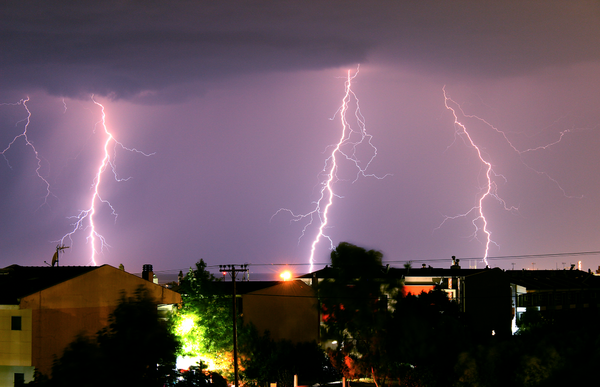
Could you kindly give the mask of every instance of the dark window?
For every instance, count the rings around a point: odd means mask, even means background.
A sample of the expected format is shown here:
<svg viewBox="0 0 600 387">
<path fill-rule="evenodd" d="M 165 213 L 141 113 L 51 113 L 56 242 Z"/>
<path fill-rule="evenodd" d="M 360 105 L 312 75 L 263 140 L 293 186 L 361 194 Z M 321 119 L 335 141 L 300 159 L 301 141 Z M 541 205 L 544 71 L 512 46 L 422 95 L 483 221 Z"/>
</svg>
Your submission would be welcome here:
<svg viewBox="0 0 600 387">
<path fill-rule="evenodd" d="M 20 386 L 24 386 L 25 379 L 24 377 L 24 373 L 15 373 L 14 376 L 14 385 L 15 387 Z"/>
<path fill-rule="evenodd" d="M 557 292 L 555 297 L 556 303 L 556 305 L 562 305 L 563 300 L 562 293 L 558 292 Z"/>
<path fill-rule="evenodd" d="M 20 331 L 21 329 L 21 316 L 11 316 L 11 330 L 16 330 Z"/>
</svg>

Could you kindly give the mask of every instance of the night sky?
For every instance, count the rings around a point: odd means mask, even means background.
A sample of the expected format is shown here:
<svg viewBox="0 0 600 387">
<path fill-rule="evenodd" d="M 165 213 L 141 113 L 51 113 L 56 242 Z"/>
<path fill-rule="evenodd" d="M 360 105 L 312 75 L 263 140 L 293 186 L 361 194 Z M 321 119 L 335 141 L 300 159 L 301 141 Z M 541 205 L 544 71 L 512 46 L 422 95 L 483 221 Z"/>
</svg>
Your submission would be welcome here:
<svg viewBox="0 0 600 387">
<path fill-rule="evenodd" d="M 251 273 L 274 273 L 289 263 L 295 273 L 307 272 L 311 245 L 317 234 L 317 218 L 307 227 L 308 218 L 295 222 L 286 208 L 297 214 L 310 213 L 318 200 L 327 160 L 343 132 L 340 113 L 348 72 L 356 74 L 351 87 L 358 98 L 366 129 L 377 152 L 367 171 L 381 178 L 358 175 L 354 163 L 338 153 L 339 163 L 325 232 L 336 246 L 341 240 L 381 251 L 394 267 L 409 261 L 447 268 L 454 254 L 464 267 L 484 267 L 485 235 L 473 227 L 476 211 L 467 214 L 487 191 L 487 168 L 445 104 L 444 90 L 459 119 L 491 168 L 492 190 L 481 204 L 493 242 L 489 249 L 490 265 L 505 269 L 562 268 L 581 260 L 583 270 L 600 266 L 600 196 L 600 4 L 596 1 L 191 1 L 116 1 L 96 2 L 3 2 L 0 22 L 0 140 L 0 221 L 0 264 L 42 265 L 51 261 L 56 246 L 74 227 L 75 216 L 90 206 L 94 182 L 107 142 L 100 104 L 105 107 L 106 127 L 122 147 L 110 141 L 108 149 L 118 182 L 110 167 L 102 174 L 98 193 L 114 207 L 96 200 L 95 227 L 109 245 L 95 256 L 96 264 L 124 265 L 127 271 L 140 273 L 142 264 L 152 263 L 156 272 L 179 272 L 202 258 L 210 265 L 250 263 Z M 89 217 L 72 237 L 62 240 L 69 247 L 60 258 L 60 265 L 91 265 Z M 321 238 L 315 253 L 315 263 L 328 263 L 330 243 Z M 371 147 L 360 147 L 355 156 L 362 163 L 373 155 Z M 353 129 L 359 129 L 351 109 L 347 118 Z"/>
</svg>

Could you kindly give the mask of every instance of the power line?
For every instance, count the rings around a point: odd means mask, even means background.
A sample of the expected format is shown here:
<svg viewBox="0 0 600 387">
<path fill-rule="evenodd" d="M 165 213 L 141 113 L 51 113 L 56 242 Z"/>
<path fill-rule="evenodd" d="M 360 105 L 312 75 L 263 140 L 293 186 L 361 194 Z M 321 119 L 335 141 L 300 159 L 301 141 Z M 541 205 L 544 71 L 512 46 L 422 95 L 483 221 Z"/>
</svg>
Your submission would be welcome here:
<svg viewBox="0 0 600 387">
<path fill-rule="evenodd" d="M 563 252 L 557 253 L 535 254 L 512 255 L 488 257 L 487 260 L 505 260 L 510 259 L 514 260 L 529 259 L 543 259 L 556 258 L 570 256 L 577 257 L 581 256 L 600 255 L 600 251 L 583 251 L 579 252 Z M 382 261 L 383 264 L 392 264 L 396 263 L 401 264 L 407 263 L 434 262 L 449 262 L 451 258 L 426 258 L 424 259 L 385 260 Z M 250 267 L 275 267 L 288 266 L 292 267 L 303 266 L 310 266 L 310 263 L 245 263 Z M 177 273 L 181 271 L 186 274 L 189 268 L 183 269 L 171 269 L 159 271 L 155 271 L 155 273 Z M 482 257 L 458 257 L 462 260 L 482 260 Z M 331 262 L 314 262 L 313 266 L 326 266 L 331 264 Z M 214 265 L 207 265 L 206 268 L 217 269 L 220 265 L 216 264 Z"/>
</svg>

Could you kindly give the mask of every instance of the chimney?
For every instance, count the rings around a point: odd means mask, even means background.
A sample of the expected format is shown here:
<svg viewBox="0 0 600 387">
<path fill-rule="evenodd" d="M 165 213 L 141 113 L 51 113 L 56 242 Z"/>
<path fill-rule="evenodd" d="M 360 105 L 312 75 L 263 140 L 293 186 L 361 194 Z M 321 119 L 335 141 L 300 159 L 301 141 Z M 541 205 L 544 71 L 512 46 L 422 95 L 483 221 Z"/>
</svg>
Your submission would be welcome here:
<svg viewBox="0 0 600 387">
<path fill-rule="evenodd" d="M 153 282 L 153 278 L 154 276 L 153 272 L 153 268 L 151 264 L 144 264 L 143 266 L 142 275 L 142 279 L 152 282 Z"/>
<path fill-rule="evenodd" d="M 459 269 L 461 268 L 459 264 L 460 260 L 461 259 L 456 259 L 456 257 L 454 256 L 452 256 L 452 262 L 451 269 Z"/>
</svg>

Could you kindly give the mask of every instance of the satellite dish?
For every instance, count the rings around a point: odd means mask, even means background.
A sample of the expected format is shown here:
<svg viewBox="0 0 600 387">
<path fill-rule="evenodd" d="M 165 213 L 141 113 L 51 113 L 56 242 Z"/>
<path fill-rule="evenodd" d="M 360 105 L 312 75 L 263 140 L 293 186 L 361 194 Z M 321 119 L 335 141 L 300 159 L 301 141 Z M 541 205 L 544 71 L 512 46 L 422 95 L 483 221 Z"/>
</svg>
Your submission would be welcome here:
<svg viewBox="0 0 600 387">
<path fill-rule="evenodd" d="M 53 256 L 51 263 L 52 268 L 53 267 L 56 265 L 58 268 L 59 264 L 59 254 L 60 252 L 64 252 L 63 250 L 68 248 L 71 246 L 60 245 L 60 244 L 56 246 L 56 251 Z"/>
</svg>

